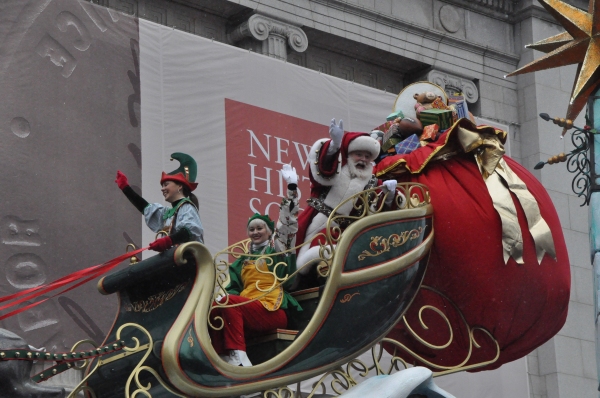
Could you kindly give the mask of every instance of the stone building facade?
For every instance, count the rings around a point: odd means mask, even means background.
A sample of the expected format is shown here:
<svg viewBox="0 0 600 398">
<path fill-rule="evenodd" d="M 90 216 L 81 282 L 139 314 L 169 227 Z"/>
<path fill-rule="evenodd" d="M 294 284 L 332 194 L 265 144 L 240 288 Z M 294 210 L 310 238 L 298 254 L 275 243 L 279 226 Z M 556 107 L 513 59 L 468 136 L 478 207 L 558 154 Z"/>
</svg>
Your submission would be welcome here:
<svg viewBox="0 0 600 398">
<path fill-rule="evenodd" d="M 562 165 L 533 170 L 535 164 L 572 147 L 569 139 L 559 140 L 560 129 L 537 117 L 542 112 L 561 117 L 565 114 L 576 70 L 575 65 L 507 79 L 503 76 L 543 55 L 524 46 L 560 32 L 561 28 L 536 0 L 196 0 L 92 0 L 95 3 L 168 26 L 382 90 L 395 93 L 414 81 L 429 80 L 440 85 L 457 86 L 463 90 L 475 116 L 508 127 L 510 155 L 536 175 L 548 190 L 559 214 L 570 255 L 572 275 L 571 298 L 567 323 L 555 337 L 529 355 L 526 362 L 529 398 L 551 398 L 598 397 L 598 388 L 594 323 L 594 296 L 588 234 L 588 213 L 581 200 L 571 190 L 572 177 Z M 587 10 L 587 0 L 570 0 L 574 6 Z M 576 123 L 583 125 L 582 116 Z"/>
</svg>

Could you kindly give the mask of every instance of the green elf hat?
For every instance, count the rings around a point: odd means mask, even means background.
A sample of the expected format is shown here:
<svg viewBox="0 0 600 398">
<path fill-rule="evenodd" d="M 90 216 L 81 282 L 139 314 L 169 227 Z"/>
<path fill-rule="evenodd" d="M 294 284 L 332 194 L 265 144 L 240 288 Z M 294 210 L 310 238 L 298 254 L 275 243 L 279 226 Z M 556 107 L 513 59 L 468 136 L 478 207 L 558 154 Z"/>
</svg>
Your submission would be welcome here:
<svg viewBox="0 0 600 398">
<path fill-rule="evenodd" d="M 255 220 L 259 219 L 266 223 L 267 227 L 269 228 L 271 233 L 273 233 L 274 229 L 274 222 L 270 219 L 268 215 L 262 215 L 258 213 L 256 213 L 250 217 L 247 224 L 247 227 L 249 227 L 250 223 Z"/>
<path fill-rule="evenodd" d="M 175 159 L 179 161 L 180 165 L 177 169 L 167 174 L 163 171 L 160 182 L 161 184 L 166 181 L 174 181 L 182 184 L 188 187 L 192 192 L 196 189 L 198 184 L 195 181 L 197 174 L 197 165 L 195 160 L 190 156 L 186 154 L 177 152 L 171 154 L 171 160 Z"/>
</svg>

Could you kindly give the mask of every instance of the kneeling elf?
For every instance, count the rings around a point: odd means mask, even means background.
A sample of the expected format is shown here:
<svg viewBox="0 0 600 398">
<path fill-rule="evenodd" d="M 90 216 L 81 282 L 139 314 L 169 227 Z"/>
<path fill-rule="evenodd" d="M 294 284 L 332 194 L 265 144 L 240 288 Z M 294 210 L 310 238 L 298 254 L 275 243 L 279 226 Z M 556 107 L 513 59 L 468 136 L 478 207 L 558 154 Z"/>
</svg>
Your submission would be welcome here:
<svg viewBox="0 0 600 398">
<path fill-rule="evenodd" d="M 282 200 L 277 228 L 274 228 L 274 222 L 266 215 L 254 214 L 247 222 L 247 232 L 250 242 L 248 255 L 242 256 L 229 266 L 229 283 L 226 287 L 227 297 L 223 297 L 214 306 L 210 315 L 212 325 L 220 325 L 217 317 L 221 317 L 224 323 L 222 329 L 218 330 L 209 327 L 214 348 L 226 362 L 236 366 L 252 366 L 246 352 L 245 332 L 264 332 L 287 327 L 286 309 L 301 310 L 300 304 L 285 290 L 293 284 L 293 275 L 296 270 L 296 257 L 295 250 L 288 250 L 294 248 L 297 229 L 298 198 L 297 191 L 297 177 L 295 169 L 285 164 L 281 174 L 288 184 L 287 197 Z"/>
</svg>

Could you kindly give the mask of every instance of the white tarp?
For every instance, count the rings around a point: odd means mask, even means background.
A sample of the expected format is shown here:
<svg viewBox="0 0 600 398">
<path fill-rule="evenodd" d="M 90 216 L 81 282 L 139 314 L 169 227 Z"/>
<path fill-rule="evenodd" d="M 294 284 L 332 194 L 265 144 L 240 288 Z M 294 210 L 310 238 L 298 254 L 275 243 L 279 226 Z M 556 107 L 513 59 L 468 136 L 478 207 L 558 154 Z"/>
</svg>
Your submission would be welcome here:
<svg viewBox="0 0 600 398">
<path fill-rule="evenodd" d="M 277 158 L 275 138 L 281 135 L 281 131 L 257 131 L 242 121 L 236 139 L 238 147 L 226 147 L 226 123 L 225 100 L 228 99 L 321 125 L 320 134 L 292 131 L 296 141 L 308 146 L 318 138 L 327 136 L 330 118 L 343 118 L 346 131 L 369 131 L 383 122 L 391 110 L 395 95 L 349 82 L 250 52 L 140 20 L 140 32 L 143 193 L 147 200 L 162 200 L 158 185 L 161 170 L 171 171 L 177 167 L 168 161 L 170 153 L 180 151 L 191 155 L 198 161 L 200 211 L 205 230 L 206 243 L 212 251 L 225 247 L 228 242 L 228 213 L 234 207 L 245 206 L 245 220 L 253 214 L 248 204 L 227 200 L 227 151 L 237 150 L 236 156 L 244 157 L 245 165 L 260 163 L 259 167 L 270 167 L 275 171 L 282 167 Z M 270 160 L 266 160 L 266 154 L 255 148 L 250 155 L 251 137 L 247 130 L 253 131 L 256 137 L 265 145 L 265 134 L 271 135 Z M 290 143 L 291 150 L 279 160 L 284 163 L 291 160 L 300 175 L 308 176 L 307 168 L 302 170 L 292 156 L 296 148 Z M 252 180 L 241 180 L 236 188 L 241 195 L 251 188 Z M 145 229 L 144 242 L 151 242 L 151 235 Z M 256 195 L 265 194 L 266 188 L 260 187 Z M 231 118 L 242 118 L 242 115 L 226 115 Z M 306 180 L 299 188 L 309 187 Z M 278 202 L 277 195 L 271 195 Z"/>
<path fill-rule="evenodd" d="M 307 171 L 302 144 L 309 147 L 317 138 L 326 137 L 330 118 L 343 118 L 346 131 L 369 131 L 384 122 L 392 108 L 396 95 L 387 93 L 226 45 L 140 20 L 142 151 L 142 175 L 143 195 L 148 200 L 162 201 L 158 183 L 161 171 L 175 170 L 176 164 L 168 161 L 169 154 L 178 151 L 189 153 L 198 161 L 198 196 L 207 245 L 213 253 L 231 243 L 231 236 L 243 237 L 245 223 L 257 201 L 247 201 L 248 195 L 257 197 L 263 206 L 268 202 L 278 202 L 280 193 L 275 172 L 285 163 L 291 161 L 304 181 L 300 185 L 301 192 L 307 189 Z M 528 394 L 525 360 L 521 359 L 490 372 L 452 375 L 436 379 L 438 386 L 461 398 L 526 398 Z M 144 244 L 154 240 L 152 234 L 144 227 Z M 242 217 L 236 225 L 229 217 L 235 213 Z M 228 231 L 232 224 L 243 231 Z M 270 180 L 264 169 L 272 169 Z M 273 118 L 272 123 L 261 118 Z"/>
</svg>

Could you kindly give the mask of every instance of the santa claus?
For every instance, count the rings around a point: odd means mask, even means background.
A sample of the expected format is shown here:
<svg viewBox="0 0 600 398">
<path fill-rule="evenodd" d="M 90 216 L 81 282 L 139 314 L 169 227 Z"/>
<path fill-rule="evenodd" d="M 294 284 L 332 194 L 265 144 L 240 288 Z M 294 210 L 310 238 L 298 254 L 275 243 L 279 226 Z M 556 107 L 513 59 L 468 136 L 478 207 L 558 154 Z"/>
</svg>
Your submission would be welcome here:
<svg viewBox="0 0 600 398">
<path fill-rule="evenodd" d="M 330 139 L 321 139 L 314 143 L 309 153 L 308 162 L 310 167 L 311 197 L 308 201 L 308 207 L 299 214 L 299 229 L 297 235 L 297 243 L 315 241 L 304 245 L 298 251 L 297 263 L 301 274 L 307 274 L 319 256 L 319 239 L 315 237 L 325 230 L 328 218 L 338 205 L 361 191 L 381 185 L 380 181 L 373 175 L 374 161 L 380 153 L 380 146 L 379 142 L 365 133 L 348 132 L 344 133 L 342 120 L 337 124 L 333 118 L 329 129 Z M 391 209 L 396 195 L 400 196 L 397 201 L 402 208 L 405 204 L 405 199 L 403 195 L 396 191 L 396 180 L 386 180 L 383 184 L 380 196 L 385 198 L 385 206 Z M 337 215 L 350 215 L 354 207 L 353 201 L 348 201 L 336 210 Z"/>
</svg>

